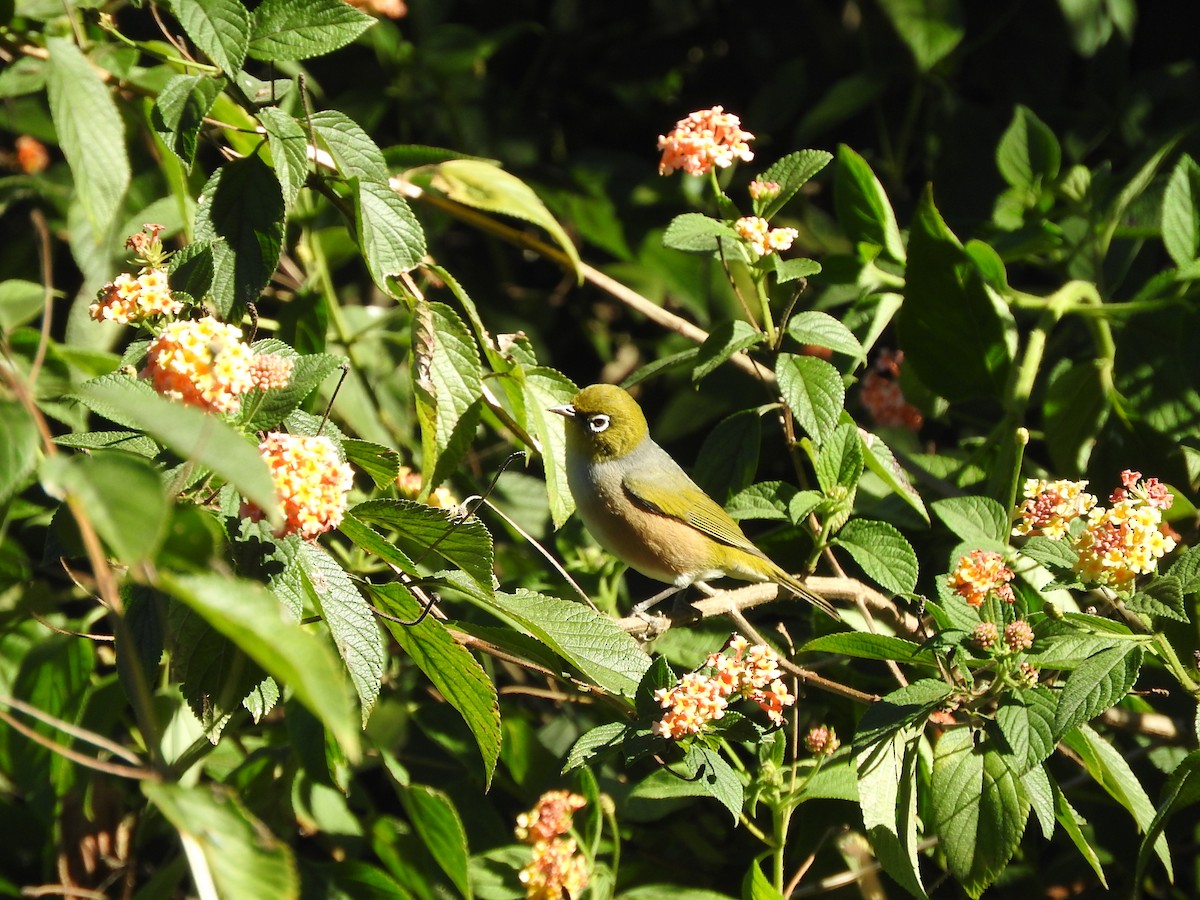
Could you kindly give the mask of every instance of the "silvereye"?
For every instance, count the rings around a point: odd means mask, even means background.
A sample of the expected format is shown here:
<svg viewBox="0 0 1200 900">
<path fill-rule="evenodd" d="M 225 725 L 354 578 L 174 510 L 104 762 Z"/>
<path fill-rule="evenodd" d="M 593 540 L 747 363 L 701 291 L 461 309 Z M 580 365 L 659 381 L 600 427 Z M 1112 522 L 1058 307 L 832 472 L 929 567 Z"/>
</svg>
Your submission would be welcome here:
<svg viewBox="0 0 1200 900">
<path fill-rule="evenodd" d="M 643 575 L 681 588 L 725 576 L 753 582 L 775 582 L 836 618 L 841 618 L 827 600 L 814 594 L 755 547 L 725 510 L 704 492 L 663 449 L 650 438 L 647 421 L 638 403 L 621 387 L 597 383 L 578 392 L 569 404 L 550 409 L 566 418 L 566 464 L 569 487 L 584 525 L 603 547 Z"/>
</svg>

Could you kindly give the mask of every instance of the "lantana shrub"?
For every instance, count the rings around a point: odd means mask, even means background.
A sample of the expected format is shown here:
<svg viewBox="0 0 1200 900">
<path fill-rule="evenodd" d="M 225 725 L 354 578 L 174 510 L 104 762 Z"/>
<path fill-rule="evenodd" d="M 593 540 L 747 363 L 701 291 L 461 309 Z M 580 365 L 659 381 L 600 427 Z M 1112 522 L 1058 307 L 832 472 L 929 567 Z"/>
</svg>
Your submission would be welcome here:
<svg viewBox="0 0 1200 900">
<path fill-rule="evenodd" d="M 1191 653 L 1200 574 L 1191 501 L 1200 473 L 1189 418 L 1151 396 L 1136 324 L 1194 296 L 1199 260 L 1194 161 L 1172 140 L 1130 174 L 1076 160 L 1032 110 L 1018 106 L 989 164 L 1004 185 L 990 221 L 960 238 L 940 208 L 937 180 L 899 211 L 868 157 L 847 146 L 803 150 L 719 104 L 689 113 L 644 140 L 640 191 L 669 208 L 647 252 L 605 272 L 588 262 L 625 241 L 592 242 L 607 211 L 461 148 L 376 143 L 381 117 L 344 111 L 308 72 L 319 60 L 388 59 L 400 32 L 339 0 L 174 0 L 169 9 L 21 3 L 0 22 L 6 130 L 18 129 L 0 214 L 31 216 L 0 289 L 0 821 L 14 837 L 0 851 L 3 891 L 78 896 L 431 896 L 497 897 L 793 896 L 881 871 L 895 890 L 920 898 L 946 876 L 971 898 L 1014 882 L 1044 854 L 1068 853 L 1087 885 L 1167 888 L 1187 858 L 1166 838 L 1195 800 L 1197 669 Z M 840 608 L 837 622 L 763 584 L 682 598 L 660 615 L 623 615 L 643 587 L 596 547 L 572 516 L 557 407 L 574 396 L 568 335 L 538 330 L 520 296 L 473 286 L 501 281 L 502 256 L 455 252 L 470 240 L 506 243 L 567 277 L 553 303 L 574 303 L 576 286 L 602 292 L 661 331 L 654 359 L 628 369 L 597 315 L 592 335 L 667 436 L 702 430 L 695 475 L 777 560 Z M 1081 477 L 1118 454 L 1106 503 Z M 1137 839 L 1105 844 L 1115 821 Z M 930 47 L 898 31 L 924 65 Z"/>
</svg>

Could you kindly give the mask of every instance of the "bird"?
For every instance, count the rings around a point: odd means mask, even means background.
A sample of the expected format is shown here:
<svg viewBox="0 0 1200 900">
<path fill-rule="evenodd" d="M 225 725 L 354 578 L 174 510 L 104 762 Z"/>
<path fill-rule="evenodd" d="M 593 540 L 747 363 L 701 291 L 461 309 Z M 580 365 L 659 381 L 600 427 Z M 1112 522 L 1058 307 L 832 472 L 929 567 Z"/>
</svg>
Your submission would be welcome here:
<svg viewBox="0 0 1200 900">
<path fill-rule="evenodd" d="M 603 548 L 645 576 L 674 586 L 637 607 L 639 611 L 692 584 L 711 594 L 707 581 L 725 576 L 751 582 L 774 582 L 839 621 L 841 617 L 829 601 L 816 594 L 759 550 L 731 517 L 650 436 L 647 420 L 637 401 L 623 387 L 595 383 L 577 392 L 569 403 L 548 410 L 565 418 L 565 458 L 568 486 L 585 527 Z"/>
</svg>

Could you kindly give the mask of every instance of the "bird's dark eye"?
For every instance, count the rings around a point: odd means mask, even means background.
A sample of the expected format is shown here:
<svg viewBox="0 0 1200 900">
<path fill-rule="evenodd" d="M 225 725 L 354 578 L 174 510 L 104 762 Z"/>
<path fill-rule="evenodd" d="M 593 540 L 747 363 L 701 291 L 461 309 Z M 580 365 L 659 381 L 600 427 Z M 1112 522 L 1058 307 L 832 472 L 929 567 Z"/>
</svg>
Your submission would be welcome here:
<svg viewBox="0 0 1200 900">
<path fill-rule="evenodd" d="M 610 417 L 603 414 L 596 414 L 587 419 L 588 426 L 591 432 L 597 434 L 601 433 L 609 427 L 610 423 Z"/>
</svg>

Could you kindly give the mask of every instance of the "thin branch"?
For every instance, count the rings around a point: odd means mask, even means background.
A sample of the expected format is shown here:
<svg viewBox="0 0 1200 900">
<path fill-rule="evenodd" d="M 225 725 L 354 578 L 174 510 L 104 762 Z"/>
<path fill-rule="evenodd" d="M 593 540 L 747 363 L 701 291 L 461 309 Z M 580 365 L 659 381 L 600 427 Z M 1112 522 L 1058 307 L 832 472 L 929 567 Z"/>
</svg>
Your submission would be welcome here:
<svg viewBox="0 0 1200 900">
<path fill-rule="evenodd" d="M 585 604 L 594 610 L 599 611 L 586 593 L 567 571 L 563 565 L 544 547 L 509 516 L 489 500 L 485 500 L 486 505 L 501 518 L 523 538 L 535 548 L 576 592 Z"/>
<path fill-rule="evenodd" d="M 71 736 L 92 744 L 126 760 L 136 766 L 145 765 L 135 753 L 95 732 L 81 728 L 14 697 L 0 695 L 0 703 L 51 726 Z"/>
<path fill-rule="evenodd" d="M 30 215 L 37 239 L 44 298 L 43 303 L 44 308 L 37 350 L 31 365 L 28 378 L 30 384 L 36 389 L 37 378 L 44 361 L 50 339 L 53 293 L 53 268 L 51 239 L 45 218 L 40 209 L 34 209 Z"/>
<path fill-rule="evenodd" d="M 131 767 L 102 761 L 70 749 L 41 734 L 13 717 L 5 711 L 0 711 L 0 719 L 16 731 L 61 756 L 87 768 L 113 775 L 139 780 L 157 780 L 158 776 L 149 769 Z"/>
</svg>

